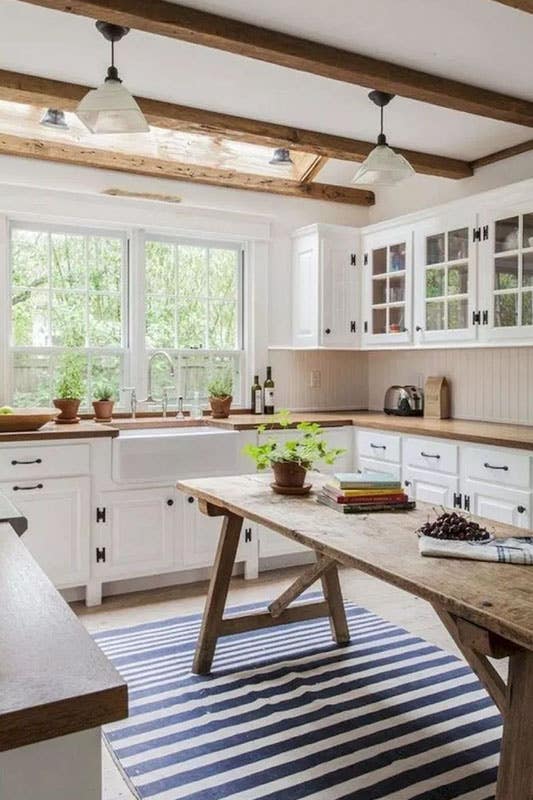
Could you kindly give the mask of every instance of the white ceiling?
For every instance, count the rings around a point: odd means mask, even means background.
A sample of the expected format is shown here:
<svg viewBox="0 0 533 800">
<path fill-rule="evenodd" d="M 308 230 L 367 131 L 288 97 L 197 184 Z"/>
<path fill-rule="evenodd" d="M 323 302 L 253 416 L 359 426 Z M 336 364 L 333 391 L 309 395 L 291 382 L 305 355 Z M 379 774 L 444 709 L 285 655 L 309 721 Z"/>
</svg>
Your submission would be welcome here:
<svg viewBox="0 0 533 800">
<path fill-rule="evenodd" d="M 487 0 L 291 0 L 185 0 L 186 4 L 320 41 L 533 100 L 530 45 L 533 38 L 533 16 Z M 337 82 L 238 56 L 165 38 L 134 31 L 117 46 L 117 64 L 125 83 L 135 94 L 373 141 L 377 132 L 378 110 L 367 100 L 367 89 Z M 95 29 L 93 20 L 43 9 L 14 0 L 0 0 L 0 68 L 95 85 L 102 81 L 108 62 L 108 46 Z M 470 160 L 533 137 L 531 129 L 435 107 L 398 97 L 386 112 L 385 128 L 391 144 Z M 317 179 L 335 178 L 335 182 L 348 183 L 355 166 L 333 162 Z"/>
</svg>

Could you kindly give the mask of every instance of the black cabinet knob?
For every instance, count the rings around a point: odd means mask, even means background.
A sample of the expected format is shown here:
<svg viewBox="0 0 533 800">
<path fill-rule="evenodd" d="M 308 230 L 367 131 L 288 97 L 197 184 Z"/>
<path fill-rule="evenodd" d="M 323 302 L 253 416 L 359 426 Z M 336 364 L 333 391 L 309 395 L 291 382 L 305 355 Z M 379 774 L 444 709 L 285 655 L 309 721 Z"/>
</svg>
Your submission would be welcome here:
<svg viewBox="0 0 533 800">
<path fill-rule="evenodd" d="M 415 329 L 417 333 L 418 332 L 420 332 L 424 329 L 419 325 L 417 325 Z"/>
<path fill-rule="evenodd" d="M 188 498 L 188 502 L 190 503 L 194 503 L 194 498 L 193 496 L 189 496 Z"/>
<path fill-rule="evenodd" d="M 521 514 L 525 513 L 526 509 L 527 508 L 522 505 L 520 505 L 517 507 L 517 511 Z"/>
<path fill-rule="evenodd" d="M 410 486 L 411 484 L 412 483 L 408 480 L 405 480 L 404 482 L 405 486 Z"/>
<path fill-rule="evenodd" d="M 172 499 L 167 499 L 167 506 L 173 506 L 174 504 L 174 500 Z"/>
<path fill-rule="evenodd" d="M 325 330 L 325 334 L 329 334 L 331 333 L 331 329 L 330 328 L 326 328 Z"/>
</svg>

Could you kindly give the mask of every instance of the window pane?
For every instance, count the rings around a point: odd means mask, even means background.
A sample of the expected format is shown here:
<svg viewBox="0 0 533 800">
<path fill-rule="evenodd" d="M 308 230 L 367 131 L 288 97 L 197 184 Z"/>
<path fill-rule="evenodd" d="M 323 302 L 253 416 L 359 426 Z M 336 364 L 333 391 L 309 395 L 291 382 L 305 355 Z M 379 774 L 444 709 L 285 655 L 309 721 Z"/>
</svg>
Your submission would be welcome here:
<svg viewBox="0 0 533 800">
<path fill-rule="evenodd" d="M 386 333 L 387 317 L 386 309 L 376 309 L 372 311 L 373 329 L 373 334 L 382 334 Z"/>
<path fill-rule="evenodd" d="M 431 302 L 426 304 L 426 328 L 428 331 L 439 330 L 443 330 L 445 327 L 445 303 L 441 301 L 442 302 Z"/>
<path fill-rule="evenodd" d="M 121 292 L 122 254 L 123 245 L 121 240 L 117 239 L 98 237 L 88 237 L 87 244 L 88 267 L 89 271 L 88 279 L 90 290 L 104 292 Z"/>
<path fill-rule="evenodd" d="M 164 294 L 167 292 L 175 293 L 174 254 L 174 245 L 157 241 L 147 241 L 145 247 L 146 275 L 146 293 Z"/>
<path fill-rule="evenodd" d="M 122 338 L 121 327 L 121 305 L 119 296 L 97 295 L 92 295 L 89 299 L 89 345 L 93 347 L 100 347 L 113 346 L 120 347 Z"/>
<path fill-rule="evenodd" d="M 526 248 L 533 247 L 533 213 L 523 215 L 523 247 Z"/>
<path fill-rule="evenodd" d="M 207 321 L 207 302 L 200 300 L 196 301 L 192 300 L 187 303 L 180 303 L 178 309 L 178 346 L 185 349 L 194 348 L 204 348 L 205 344 Z"/>
<path fill-rule="evenodd" d="M 533 293 L 529 291 L 523 293 L 522 298 L 522 325 L 533 325 L 533 302 L 532 304 Z"/>
<path fill-rule="evenodd" d="M 522 269 L 522 286 L 533 286 L 533 253 L 527 253 L 522 256 L 523 260 Z"/>
<path fill-rule="evenodd" d="M 464 294 L 468 294 L 468 265 L 466 264 L 461 264 L 448 268 L 448 295 Z"/>
<path fill-rule="evenodd" d="M 236 348 L 238 339 L 237 330 L 237 321 L 236 308 L 234 303 L 212 302 L 209 305 L 209 318 L 208 347 L 212 349 L 219 349 L 223 350 Z"/>
<path fill-rule="evenodd" d="M 389 333 L 399 333 L 404 331 L 405 327 L 404 315 L 405 311 L 404 306 L 394 307 L 390 308 L 389 315 Z"/>
<path fill-rule="evenodd" d="M 12 295 L 12 341 L 15 346 L 36 346 L 40 347 L 49 345 L 49 305 L 48 293 L 19 289 Z"/>
<path fill-rule="evenodd" d="M 444 296 L 445 292 L 445 271 L 444 267 L 439 269 L 426 269 L 426 297 L 430 298 Z"/>
<path fill-rule="evenodd" d="M 406 246 L 404 242 L 400 244 L 393 245 L 390 247 L 389 264 L 389 271 L 400 271 L 405 270 L 405 264 Z"/>
<path fill-rule="evenodd" d="M 508 256 L 501 258 L 495 259 L 495 289 L 510 289 L 517 288 L 518 284 L 518 256 Z"/>
<path fill-rule="evenodd" d="M 120 388 L 122 384 L 122 356 L 118 355 L 102 355 L 104 356 L 93 355 L 90 361 L 88 394 L 92 401 L 95 397 L 95 393 L 102 385 L 109 386 L 112 390 L 115 401 L 118 401 L 120 394 Z"/>
<path fill-rule="evenodd" d="M 86 343 L 86 309 L 85 296 L 81 294 L 76 294 L 57 292 L 53 295 L 51 313 L 52 345 L 60 347 L 84 347 Z"/>
<path fill-rule="evenodd" d="M 50 367 L 50 357 L 46 355 L 39 355 L 31 353 L 17 353 L 13 353 L 13 404 L 17 406 L 36 407 L 50 407 L 52 398 L 52 375 Z"/>
<path fill-rule="evenodd" d="M 13 287 L 44 287 L 48 285 L 48 234 L 44 232 L 13 229 L 11 237 L 11 279 Z"/>
<path fill-rule="evenodd" d="M 506 218 L 495 223 L 495 251 L 500 252 L 508 250 L 515 250 L 518 246 L 518 241 L 519 217 Z"/>
<path fill-rule="evenodd" d="M 237 294 L 238 262 L 238 254 L 236 250 L 210 249 L 209 254 L 209 296 L 213 298 L 229 300 L 234 300 Z"/>
<path fill-rule="evenodd" d="M 496 295 L 494 299 L 494 323 L 495 327 L 512 327 L 517 325 L 518 321 L 518 294 L 507 294 L 505 295 Z"/>
<path fill-rule="evenodd" d="M 467 320 L 468 318 L 468 302 L 466 298 L 462 299 L 450 299 L 448 302 L 448 330 L 466 329 L 468 326 Z"/>
<path fill-rule="evenodd" d="M 84 236 L 77 235 L 53 233 L 51 237 L 51 264 L 52 286 L 57 289 L 86 289 L 87 265 L 86 240 Z"/>
<path fill-rule="evenodd" d="M 443 233 L 435 235 L 426 238 L 426 264 L 429 265 L 441 263 L 445 261 L 445 238 Z"/>
<path fill-rule="evenodd" d="M 202 247 L 180 245 L 178 249 L 178 292 L 181 297 L 202 297 L 207 295 L 208 278 L 207 263 L 207 249 Z"/>
<path fill-rule="evenodd" d="M 374 275 L 386 273 L 387 269 L 387 248 L 381 248 L 372 251 L 372 266 Z"/>
<path fill-rule="evenodd" d="M 389 303 L 401 302 L 405 300 L 405 276 L 391 276 L 389 279 Z"/>
<path fill-rule="evenodd" d="M 176 347 L 176 340 L 175 301 L 174 297 L 151 296 L 153 297 L 147 297 L 146 306 L 146 343 L 148 348 L 172 348 Z"/>
<path fill-rule="evenodd" d="M 469 231 L 468 227 L 448 232 L 448 261 L 468 258 Z"/>
<path fill-rule="evenodd" d="M 387 279 L 377 278 L 379 279 L 373 279 L 372 283 L 373 285 L 373 305 L 378 305 L 386 303 L 387 301 L 386 293 L 387 289 Z"/>
</svg>

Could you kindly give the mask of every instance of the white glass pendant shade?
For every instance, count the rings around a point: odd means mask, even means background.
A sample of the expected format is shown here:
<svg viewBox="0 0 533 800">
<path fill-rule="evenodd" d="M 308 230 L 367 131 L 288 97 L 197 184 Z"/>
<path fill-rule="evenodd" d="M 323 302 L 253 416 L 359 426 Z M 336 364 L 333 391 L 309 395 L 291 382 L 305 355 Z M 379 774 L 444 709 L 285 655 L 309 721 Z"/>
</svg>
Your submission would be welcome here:
<svg viewBox="0 0 533 800">
<path fill-rule="evenodd" d="M 391 186 L 413 175 L 415 171 L 404 156 L 397 153 L 385 143 L 376 146 L 361 165 L 351 183 L 378 186 Z"/>
<path fill-rule="evenodd" d="M 89 91 L 79 104 L 76 110 L 76 114 L 80 120 L 92 133 L 99 134 L 140 133 L 149 131 L 149 127 L 145 118 L 137 103 L 131 94 L 123 85 L 119 79 L 107 79 L 104 84 L 96 89 Z"/>
</svg>

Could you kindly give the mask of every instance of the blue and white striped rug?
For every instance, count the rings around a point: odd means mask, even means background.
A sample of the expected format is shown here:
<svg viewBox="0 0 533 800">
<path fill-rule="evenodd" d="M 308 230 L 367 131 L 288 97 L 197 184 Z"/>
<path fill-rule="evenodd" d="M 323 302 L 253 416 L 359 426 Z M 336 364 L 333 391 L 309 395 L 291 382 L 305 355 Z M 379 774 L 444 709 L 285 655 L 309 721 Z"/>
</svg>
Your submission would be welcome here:
<svg viewBox="0 0 533 800">
<path fill-rule="evenodd" d="M 315 620 L 220 639 L 212 677 L 192 676 L 190 666 L 200 623 L 200 615 L 169 619 L 97 634 L 95 640 L 127 681 L 130 692 L 130 719 L 106 727 L 106 741 L 137 797 L 158 800 L 336 800 L 493 800 L 501 732 L 501 717 L 472 672 L 455 657 L 363 609 L 347 603 L 352 640 L 347 648 L 332 645 L 328 620 Z M 230 614 L 260 608 L 249 605 L 231 609 Z"/>
</svg>

